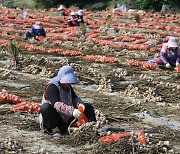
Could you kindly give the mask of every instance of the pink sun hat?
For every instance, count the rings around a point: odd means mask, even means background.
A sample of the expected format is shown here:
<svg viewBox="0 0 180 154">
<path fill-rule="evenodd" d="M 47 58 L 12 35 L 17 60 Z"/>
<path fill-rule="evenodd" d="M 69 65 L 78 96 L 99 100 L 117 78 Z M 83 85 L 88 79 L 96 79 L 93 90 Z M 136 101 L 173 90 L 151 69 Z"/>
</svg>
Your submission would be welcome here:
<svg viewBox="0 0 180 154">
<path fill-rule="evenodd" d="M 176 37 L 170 37 L 169 41 L 167 42 L 167 46 L 170 47 L 179 47 L 178 41 L 180 40 Z"/>
</svg>

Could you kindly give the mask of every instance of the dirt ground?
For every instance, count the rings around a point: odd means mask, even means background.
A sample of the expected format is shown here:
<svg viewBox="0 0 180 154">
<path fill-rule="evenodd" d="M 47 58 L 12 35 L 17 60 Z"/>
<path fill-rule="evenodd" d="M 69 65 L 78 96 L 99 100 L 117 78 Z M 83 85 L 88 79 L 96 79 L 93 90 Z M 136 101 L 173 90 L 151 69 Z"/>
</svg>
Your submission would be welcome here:
<svg viewBox="0 0 180 154">
<path fill-rule="evenodd" d="M 86 61 L 80 56 L 70 57 L 46 54 L 32 53 L 22 50 L 18 60 L 21 65 L 21 70 L 14 69 L 6 52 L 7 48 L 1 48 L 0 71 L 0 91 L 6 91 L 11 94 L 17 95 L 25 101 L 31 101 L 41 103 L 42 95 L 45 87 L 51 77 L 55 76 L 61 66 L 68 64 L 72 66 L 81 82 L 79 85 L 73 85 L 74 90 L 83 100 L 92 104 L 97 112 L 95 114 L 100 116 L 98 125 L 93 123 L 80 128 L 70 135 L 63 136 L 59 139 L 55 139 L 41 131 L 39 127 L 38 118 L 38 114 L 33 114 L 13 112 L 11 104 L 4 104 L 0 105 L 0 153 L 4 154 L 9 153 L 32 153 L 36 154 L 40 153 L 59 154 L 59 153 L 96 154 L 114 153 L 121 154 L 134 154 L 145 153 L 149 154 L 170 153 L 180 153 L 180 122 L 179 118 L 180 88 L 180 75 L 174 70 L 167 70 L 163 68 L 156 70 L 147 70 L 137 67 L 128 66 L 126 61 L 139 55 L 141 60 L 154 57 L 155 53 L 150 53 L 135 51 L 129 51 L 129 53 L 125 50 L 102 51 L 101 47 L 97 45 L 97 50 L 93 49 L 93 43 L 86 44 L 90 48 L 86 52 L 93 54 L 115 55 L 121 61 L 118 63 L 101 63 L 93 61 Z M 140 144 L 136 136 L 128 136 L 111 143 L 99 143 L 100 137 L 113 133 L 121 133 L 135 130 L 142 130 L 146 136 L 147 145 Z M 45 68 L 45 73 L 42 74 L 43 68 Z M 76 45 L 80 42 L 74 42 Z M 109 128 L 104 130 L 101 128 Z M 74 47 L 76 50 L 78 47 Z"/>
<path fill-rule="evenodd" d="M 143 93 L 148 87 L 153 86 L 152 82 L 138 80 L 137 77 L 142 73 L 136 69 L 127 67 L 128 76 L 120 81 L 118 81 L 120 85 L 114 85 L 114 92 L 97 92 L 96 84 L 98 84 L 90 73 L 86 72 L 86 66 L 93 65 L 93 64 L 84 65 L 80 64 L 76 64 L 83 68 L 80 72 L 76 71 L 78 76 L 82 81 L 80 85 L 74 86 L 76 93 L 84 100 L 89 102 L 105 116 L 109 123 L 102 124 L 102 127 L 107 125 L 113 127 L 122 128 L 128 131 L 133 130 L 141 129 L 149 135 L 147 137 L 150 141 L 150 148 L 146 149 L 147 153 L 150 151 L 154 151 L 154 153 L 158 153 L 157 143 L 160 141 L 169 141 L 170 145 L 167 147 L 178 152 L 179 150 L 179 127 L 173 127 L 176 129 L 172 129 L 168 124 L 164 126 L 160 123 L 155 123 L 155 120 L 144 121 L 133 115 L 133 113 L 148 113 L 152 116 L 157 117 L 165 117 L 171 120 L 176 120 L 178 122 L 174 124 L 179 126 L 178 120 L 179 110 L 177 105 L 179 101 L 178 90 L 173 92 L 171 88 L 158 87 L 156 90 L 159 95 L 166 101 L 165 105 L 159 105 L 153 102 L 145 102 L 139 103 L 140 98 L 120 94 L 120 92 L 125 90 L 131 81 L 134 81 L 133 86 L 138 86 L 140 93 Z M 54 139 L 47 135 L 42 133 L 39 127 L 37 115 L 18 113 L 12 112 L 12 105 L 0 105 L 1 109 L 0 112 L 1 124 L 0 128 L 1 138 L 1 143 L 9 138 L 19 141 L 23 147 L 23 153 L 35 153 L 42 152 L 44 147 L 46 152 L 53 153 L 106 153 L 110 152 L 119 153 L 128 153 L 133 150 L 130 142 L 127 146 L 127 141 L 121 140 L 115 143 L 108 145 L 101 144 L 97 141 L 101 136 L 96 132 L 86 129 L 75 136 L 67 136 L 63 137 L 59 140 Z M 20 71 L 5 69 L 1 64 L 1 90 L 5 89 L 10 93 L 20 96 L 23 100 L 30 101 L 41 102 L 41 97 L 45 86 L 49 79 L 50 78 L 42 78 L 37 75 L 31 75 L 27 73 L 21 73 Z M 108 72 L 112 69 L 120 67 L 125 68 L 119 65 L 97 64 L 96 68 L 100 69 L 99 73 Z M 176 83 L 180 80 L 178 75 L 169 71 L 165 71 L 168 77 L 168 82 L 172 83 Z M 159 76 L 164 75 L 164 71 L 160 70 L 154 75 L 154 71 L 145 72 L 155 76 L 154 80 L 158 81 L 163 79 L 158 79 Z M 5 79 L 3 79 L 5 72 L 9 72 Z M 1 148 L 2 153 L 8 149 Z M 117 82 L 114 78 L 114 83 Z M 135 152 L 138 153 L 138 148 Z M 119 133 L 118 131 L 113 133 Z M 162 151 L 162 147 L 161 149 L 158 151 Z"/>
</svg>

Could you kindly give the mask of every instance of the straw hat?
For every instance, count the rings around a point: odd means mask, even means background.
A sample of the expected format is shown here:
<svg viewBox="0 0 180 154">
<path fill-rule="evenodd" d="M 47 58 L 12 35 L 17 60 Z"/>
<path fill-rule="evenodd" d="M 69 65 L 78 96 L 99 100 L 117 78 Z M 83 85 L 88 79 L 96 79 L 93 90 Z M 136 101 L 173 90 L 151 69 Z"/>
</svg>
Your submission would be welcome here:
<svg viewBox="0 0 180 154">
<path fill-rule="evenodd" d="M 41 22 L 37 21 L 34 26 L 35 29 L 41 29 L 42 27 Z"/>
<path fill-rule="evenodd" d="M 170 47 L 179 47 L 178 41 L 180 40 L 176 37 L 170 37 L 169 41 L 167 42 L 167 46 Z"/>
</svg>

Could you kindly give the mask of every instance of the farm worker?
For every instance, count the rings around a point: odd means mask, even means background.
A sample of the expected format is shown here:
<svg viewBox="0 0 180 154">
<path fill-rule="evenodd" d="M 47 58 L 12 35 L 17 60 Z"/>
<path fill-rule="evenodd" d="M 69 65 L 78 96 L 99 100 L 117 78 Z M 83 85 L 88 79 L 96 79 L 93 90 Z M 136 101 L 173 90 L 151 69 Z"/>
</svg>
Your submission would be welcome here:
<svg viewBox="0 0 180 154">
<path fill-rule="evenodd" d="M 29 13 L 26 11 L 24 11 L 22 15 L 22 19 L 23 18 L 29 17 L 28 16 Z"/>
<path fill-rule="evenodd" d="M 87 117 L 89 122 L 94 121 L 96 121 L 96 119 L 93 107 L 91 104 L 83 102 L 80 97 L 77 96 L 73 89 L 72 84 L 78 84 L 79 80 L 74 73 L 74 71 L 72 67 L 67 65 L 68 66 L 63 66 L 55 77 L 50 80 L 45 89 L 42 100 L 42 105 L 40 111 L 40 126 L 44 131 L 44 132 L 54 136 L 55 137 L 59 137 L 67 132 L 68 127 L 70 124 L 75 118 L 78 119 L 81 117 L 81 112 L 77 109 L 79 105 L 85 106 L 84 107 L 84 113 Z M 59 131 L 54 133 L 52 130 L 57 127 Z"/>
<path fill-rule="evenodd" d="M 177 67 L 180 63 L 180 48 L 178 42 L 178 38 L 176 37 L 170 37 L 168 42 L 164 44 L 160 52 L 160 54 L 159 58 L 155 58 L 155 59 L 158 65 L 159 64 L 164 64 L 166 68 L 171 68 L 176 66 Z"/>
<path fill-rule="evenodd" d="M 121 5 L 117 3 L 115 5 L 114 11 L 117 10 L 126 11 L 127 9 L 126 5 L 124 4 Z"/>
<path fill-rule="evenodd" d="M 26 31 L 24 35 L 24 40 L 26 40 L 30 37 L 38 38 L 38 36 L 44 36 L 45 38 L 46 34 L 42 24 L 40 24 L 42 23 L 38 21 L 32 26 L 31 31 Z"/>
<path fill-rule="evenodd" d="M 77 13 L 73 11 L 73 12 L 70 13 L 70 17 L 68 19 L 68 25 L 72 27 L 77 26 L 79 26 L 79 21 L 78 20 Z"/>
<path fill-rule="evenodd" d="M 83 10 L 78 10 L 76 13 L 78 20 L 79 23 L 84 23 L 83 17 L 84 15 Z"/>
<path fill-rule="evenodd" d="M 60 5 L 58 9 L 56 10 L 60 11 L 60 15 L 63 16 L 68 16 L 71 11 L 70 9 L 65 7 L 64 5 Z"/>
</svg>

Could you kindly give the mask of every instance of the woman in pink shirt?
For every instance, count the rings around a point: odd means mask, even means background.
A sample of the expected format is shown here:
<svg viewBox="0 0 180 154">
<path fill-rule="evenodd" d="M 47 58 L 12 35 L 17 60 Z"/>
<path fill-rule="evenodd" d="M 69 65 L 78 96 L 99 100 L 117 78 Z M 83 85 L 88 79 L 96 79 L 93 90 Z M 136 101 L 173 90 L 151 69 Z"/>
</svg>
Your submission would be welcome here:
<svg viewBox="0 0 180 154">
<path fill-rule="evenodd" d="M 178 42 L 178 38 L 176 37 L 170 37 L 169 41 L 165 44 L 163 46 L 160 52 L 159 58 L 156 58 L 157 65 L 158 64 L 164 64 L 166 68 L 170 68 L 177 67 L 180 63 L 180 48 Z"/>
</svg>

